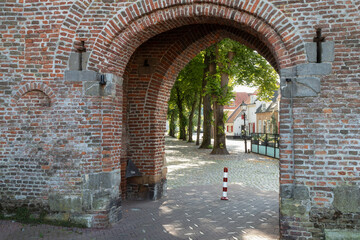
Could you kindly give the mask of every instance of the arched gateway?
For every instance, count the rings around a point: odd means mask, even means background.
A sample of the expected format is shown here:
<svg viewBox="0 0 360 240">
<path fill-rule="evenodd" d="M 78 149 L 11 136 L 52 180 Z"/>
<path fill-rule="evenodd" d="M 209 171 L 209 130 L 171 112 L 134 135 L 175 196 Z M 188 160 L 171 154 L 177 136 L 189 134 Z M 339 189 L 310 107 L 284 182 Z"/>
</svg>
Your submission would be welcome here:
<svg viewBox="0 0 360 240">
<path fill-rule="evenodd" d="M 6 123 L 0 136 L 1 175 L 0 184 L 1 208 L 8 209 L 24 205 L 34 209 L 45 208 L 50 216 L 70 219 L 85 223 L 90 227 L 102 227 L 121 219 L 121 198 L 126 197 L 132 199 L 160 199 L 166 186 L 166 167 L 164 163 L 164 137 L 167 103 L 172 86 L 180 70 L 200 51 L 225 38 L 231 38 L 257 51 L 266 58 L 280 74 L 282 95 L 280 116 L 281 120 L 280 181 L 280 223 L 282 238 L 321 238 L 353 233 L 347 228 L 360 228 L 358 220 L 360 215 L 359 172 L 359 107 L 359 49 L 356 42 L 359 33 L 346 22 L 359 23 L 358 5 L 349 3 L 341 7 L 334 1 L 305 1 L 245 0 L 205 0 L 167 1 L 163 0 L 105 1 L 88 1 L 64 2 L 61 15 L 66 19 L 54 21 L 61 13 L 54 10 L 44 13 L 43 31 L 37 29 L 30 13 L 23 21 L 30 31 L 24 32 L 20 26 L 24 58 L 11 58 L 12 51 L 8 55 L 24 72 L 11 71 L 0 76 L 10 79 L 9 90 L 0 92 L 4 99 L 0 120 Z M 128 159 L 135 163 L 143 176 L 125 179 L 125 170 Z M 20 6 L 25 11 L 41 7 L 33 2 Z"/>
</svg>

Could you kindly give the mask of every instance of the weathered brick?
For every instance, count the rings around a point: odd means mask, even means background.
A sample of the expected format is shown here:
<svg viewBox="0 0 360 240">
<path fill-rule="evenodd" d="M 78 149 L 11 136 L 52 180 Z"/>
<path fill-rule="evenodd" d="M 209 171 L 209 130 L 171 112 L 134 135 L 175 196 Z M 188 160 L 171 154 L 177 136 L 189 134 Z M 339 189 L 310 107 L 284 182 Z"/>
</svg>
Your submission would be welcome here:
<svg viewBox="0 0 360 240">
<path fill-rule="evenodd" d="M 290 210 L 284 212 L 280 220 L 283 238 L 324 239 L 324 229 L 331 228 L 338 224 L 339 228 L 360 228 L 358 211 L 339 216 L 332 209 L 334 191 L 328 186 L 338 186 L 344 183 L 358 185 L 359 181 L 355 174 L 359 169 L 359 142 L 360 116 L 359 99 L 359 34 L 356 29 L 360 18 L 357 4 L 339 4 L 333 1 L 287 1 L 265 0 L 235 4 L 235 1 L 175 1 L 165 0 L 158 4 L 148 1 L 106 1 L 62 2 L 60 7 L 54 3 L 43 5 L 5 0 L 0 5 L 3 15 L 0 21 L 0 122 L 0 165 L 6 166 L 0 170 L 6 184 L 0 185 L 1 204 L 12 206 L 31 205 L 35 209 L 50 207 L 47 198 L 59 193 L 67 197 L 82 195 L 83 218 L 77 217 L 89 226 L 105 226 L 111 221 L 116 221 L 121 214 L 118 206 L 114 211 L 106 210 L 104 214 L 90 212 L 95 196 L 96 208 L 103 209 L 108 200 L 115 203 L 116 197 L 103 193 L 91 196 L 82 188 L 87 174 L 103 174 L 120 170 L 123 174 L 129 157 L 144 175 L 142 181 L 153 198 L 159 197 L 166 178 L 164 162 L 164 131 L 168 97 L 177 74 L 184 65 L 201 50 L 226 37 L 240 41 L 262 54 L 281 75 L 281 88 L 286 86 L 285 78 L 293 79 L 297 90 L 291 107 L 290 94 L 285 94 L 281 100 L 280 121 L 281 144 L 280 149 L 280 183 L 283 197 L 290 199 L 286 203 Z M 85 40 L 86 54 L 82 68 L 94 73 L 88 77 L 69 76 L 66 70 L 76 57 L 74 44 Z M 321 64 L 314 63 L 315 56 L 313 39 L 317 27 L 322 28 L 325 39 Z M 107 85 L 100 87 L 96 84 L 98 72 L 112 75 Z M 84 86 L 90 81 L 94 81 L 97 94 L 85 94 Z M 310 198 L 306 200 L 307 190 L 292 193 L 294 180 L 298 186 L 307 186 Z M 122 173 L 121 188 L 125 197 L 126 179 Z M 144 59 L 150 59 L 150 70 L 144 67 Z M 296 175 L 291 172 L 294 162 L 296 166 Z M 292 140 L 296 150 L 292 159 Z M 109 185 L 103 185 L 92 185 L 99 189 Z M 194 12 L 186 11 L 191 4 Z M 23 192 L 19 185 L 27 186 Z M 285 214 L 295 212 L 296 217 Z M 319 217 L 308 218 L 313 213 Z M 132 11 L 127 8 L 135 3 Z M 226 11 L 217 11 L 221 6 Z M 117 181 L 110 182 L 119 185 Z"/>
</svg>

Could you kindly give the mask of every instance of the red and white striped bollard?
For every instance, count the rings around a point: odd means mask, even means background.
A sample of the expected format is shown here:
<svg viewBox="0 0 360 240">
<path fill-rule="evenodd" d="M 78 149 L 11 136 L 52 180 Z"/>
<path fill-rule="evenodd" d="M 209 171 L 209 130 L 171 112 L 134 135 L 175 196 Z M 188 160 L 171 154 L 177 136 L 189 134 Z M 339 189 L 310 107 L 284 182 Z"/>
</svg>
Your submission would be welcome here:
<svg viewBox="0 0 360 240">
<path fill-rule="evenodd" d="M 223 185 L 223 197 L 222 195 L 221 200 L 228 200 L 227 194 L 227 190 L 228 174 L 228 169 L 226 166 L 224 169 Z"/>
</svg>

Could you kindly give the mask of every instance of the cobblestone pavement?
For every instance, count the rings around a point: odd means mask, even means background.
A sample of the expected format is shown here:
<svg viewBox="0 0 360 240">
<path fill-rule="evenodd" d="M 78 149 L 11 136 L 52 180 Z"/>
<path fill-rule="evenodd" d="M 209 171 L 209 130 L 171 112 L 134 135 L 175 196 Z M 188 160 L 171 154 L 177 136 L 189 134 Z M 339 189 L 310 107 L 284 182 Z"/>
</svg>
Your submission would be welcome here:
<svg viewBox="0 0 360 240">
<path fill-rule="evenodd" d="M 279 192 L 279 165 L 278 160 L 251 153 L 247 155 L 244 151 L 244 142 L 240 140 L 227 139 L 227 148 L 230 154 L 226 156 L 210 155 L 211 150 L 205 149 L 200 149 L 192 143 L 188 143 L 167 137 L 166 140 L 167 144 L 166 149 L 166 159 L 168 167 L 168 172 L 167 176 L 168 182 L 168 189 L 173 189 L 181 186 L 214 184 L 219 183 L 219 179 L 222 179 L 224 166 L 229 169 L 229 182 L 246 186 L 257 188 L 261 190 Z"/>
<path fill-rule="evenodd" d="M 279 239 L 278 218 L 278 161 L 253 154 L 245 154 L 243 143 L 239 141 L 231 140 L 227 142 L 231 156 L 213 156 L 209 155 L 210 150 L 199 150 L 193 144 L 167 138 L 166 154 L 168 166 L 168 196 L 158 201 L 123 202 L 123 219 L 109 229 L 86 229 L 68 228 L 45 225 L 39 225 L 31 226 L 9 221 L 0 221 L 0 239 L 124 239 L 148 240 L 195 239 L 213 240 L 218 239 Z M 221 201 L 223 166 L 229 167 L 229 201 Z"/>
</svg>

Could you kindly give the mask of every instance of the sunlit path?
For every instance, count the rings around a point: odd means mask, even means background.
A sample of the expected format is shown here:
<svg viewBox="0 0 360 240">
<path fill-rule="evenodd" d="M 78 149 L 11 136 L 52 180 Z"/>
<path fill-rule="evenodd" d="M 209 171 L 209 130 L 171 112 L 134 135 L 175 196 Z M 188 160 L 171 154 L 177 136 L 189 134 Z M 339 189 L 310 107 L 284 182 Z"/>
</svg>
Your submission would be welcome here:
<svg viewBox="0 0 360 240">
<path fill-rule="evenodd" d="M 255 154 L 244 154 L 244 144 L 242 140 L 237 140 L 227 139 L 227 145 L 230 155 L 223 156 L 215 155 L 210 155 L 211 150 L 204 149 L 200 149 L 192 143 L 187 143 L 167 136 L 166 141 L 166 157 L 168 168 L 168 172 L 167 176 L 168 182 L 168 190 L 182 186 L 216 184 L 221 184 L 222 176 L 224 167 L 228 167 L 229 171 L 229 182 L 235 184 L 239 184 L 243 186 L 248 186 L 257 188 L 261 190 L 279 192 L 279 161 L 274 159 Z"/>
</svg>

